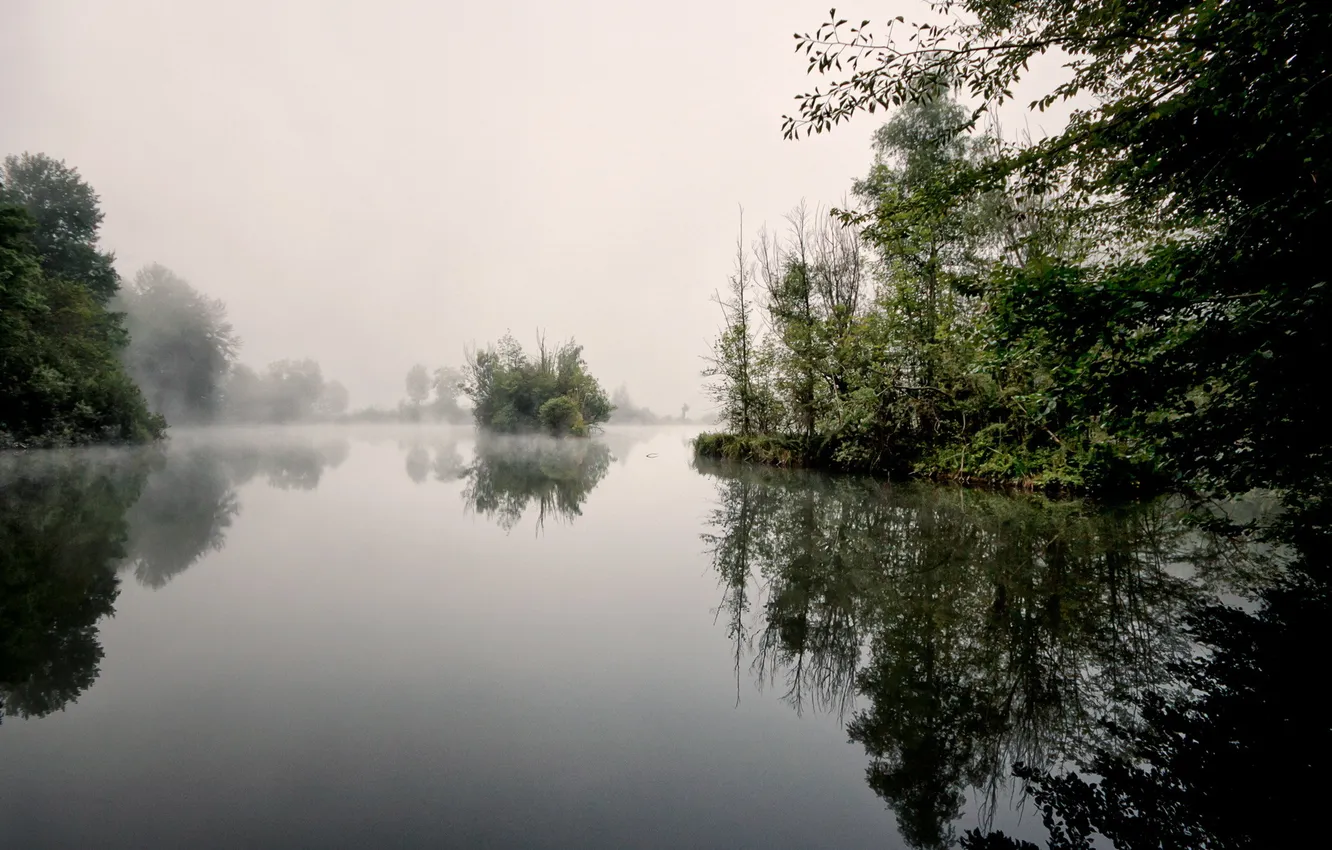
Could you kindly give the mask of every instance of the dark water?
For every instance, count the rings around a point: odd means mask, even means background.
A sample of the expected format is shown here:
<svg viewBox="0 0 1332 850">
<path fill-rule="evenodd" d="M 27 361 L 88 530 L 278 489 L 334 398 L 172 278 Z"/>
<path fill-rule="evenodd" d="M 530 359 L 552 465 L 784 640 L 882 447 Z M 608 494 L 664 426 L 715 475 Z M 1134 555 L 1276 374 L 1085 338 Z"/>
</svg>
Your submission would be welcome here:
<svg viewBox="0 0 1332 850">
<path fill-rule="evenodd" d="M 1226 693 L 1261 692 L 1213 744 L 1211 719 L 1186 731 L 1204 752 L 1172 756 L 1165 774 L 1125 774 L 1120 800 L 1176 800 L 1148 832 L 1198 819 L 1212 833 L 1261 827 L 1232 824 L 1241 806 L 1260 811 L 1278 787 L 1317 790 L 1301 778 L 1316 759 L 1290 754 L 1325 744 L 1321 714 L 1291 715 L 1285 704 L 1312 681 L 1305 653 L 1327 619 L 1321 583 L 1276 598 L 1288 551 L 1195 530 L 1169 500 L 1106 511 L 1075 503 L 804 474 L 690 465 L 686 430 L 622 429 L 591 442 L 477 442 L 468 431 L 180 433 L 164 451 L 43 453 L 0 457 L 0 847 L 944 847 L 975 828 L 1044 843 L 1047 833 L 1033 787 L 1012 775 L 1020 764 L 1061 775 L 1134 750 L 1162 721 L 1153 707 L 1207 690 L 1193 672 L 1249 677 Z M 1287 770 L 1287 779 L 1230 798 L 1180 792 L 1211 781 L 1242 788 L 1253 779 L 1214 771 Z"/>
</svg>

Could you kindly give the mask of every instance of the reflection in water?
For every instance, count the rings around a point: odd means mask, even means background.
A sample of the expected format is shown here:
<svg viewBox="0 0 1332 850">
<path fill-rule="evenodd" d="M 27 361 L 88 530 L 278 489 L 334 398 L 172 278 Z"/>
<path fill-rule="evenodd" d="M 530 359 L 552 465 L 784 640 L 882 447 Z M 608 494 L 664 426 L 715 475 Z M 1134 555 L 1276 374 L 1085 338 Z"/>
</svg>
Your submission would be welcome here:
<svg viewBox="0 0 1332 850">
<path fill-rule="evenodd" d="M 410 439 L 398 441 L 398 449 L 405 451 L 405 471 L 414 484 L 421 484 L 432 478 L 440 482 L 456 481 L 463 476 L 464 468 L 457 446 L 457 434 L 451 431 L 425 431 L 411 435 Z"/>
<path fill-rule="evenodd" d="M 537 529 L 543 527 L 547 514 L 569 523 L 581 514 L 581 508 L 588 495 L 606 475 L 612 460 L 610 449 L 598 440 L 482 436 L 477 442 L 473 462 L 459 473 L 467 481 L 463 494 L 468 509 L 492 519 L 507 531 L 517 525 L 529 505 L 535 502 L 537 506 Z"/>
<path fill-rule="evenodd" d="M 234 489 L 262 473 L 270 486 L 281 489 L 312 490 L 317 487 L 325 469 L 338 466 L 348 456 L 349 446 L 345 440 L 312 441 L 290 437 L 275 441 L 253 442 L 211 442 L 174 446 L 159 458 L 140 496 L 128 513 L 130 556 L 126 563 L 141 584 L 157 589 L 211 551 L 220 551 L 224 544 L 226 531 L 241 508 Z"/>
<path fill-rule="evenodd" d="M 215 451 L 195 450 L 167 455 L 149 477 L 140 497 L 129 510 L 130 554 L 127 564 L 140 584 L 156 589 L 193 564 L 207 552 L 221 550 L 226 531 L 239 510 L 231 473 Z"/>
<path fill-rule="evenodd" d="M 240 509 L 234 489 L 262 471 L 271 487 L 314 489 L 326 467 L 338 465 L 349 452 L 345 441 L 313 442 L 290 439 L 266 443 L 186 443 L 163 450 L 38 452 L 0 455 L 0 703 L 7 715 L 42 716 L 77 698 L 95 680 L 102 656 L 97 621 L 112 614 L 119 589 L 118 569 L 132 571 L 140 583 L 156 590 L 211 551 L 221 550 L 228 527 Z"/>
<path fill-rule="evenodd" d="M 1191 609 L 1187 625 L 1203 650 L 1177 663 L 1173 688 L 1145 693 L 1134 700 L 1144 722 L 1109 726 L 1113 745 L 1098 746 L 1082 763 L 1095 780 L 1049 771 L 1038 763 L 1020 766 L 1017 773 L 1030 781 L 1053 850 L 1089 849 L 1098 833 L 1120 848 L 1226 848 L 1327 846 L 1327 829 L 1321 818 L 1328 756 L 1332 754 L 1332 728 L 1323 699 L 1317 698 L 1332 607 L 1330 525 L 1309 512 L 1287 524 L 1285 538 L 1301 555 L 1261 593 L 1254 613 L 1210 601 Z M 974 830 L 961 841 L 970 850 L 1037 850 L 1032 843 Z"/>
<path fill-rule="evenodd" d="M 143 457 L 51 453 L 40 456 L 0 455 L 0 707 L 5 715 L 40 718 L 76 699 L 96 678 L 103 653 L 98 638 L 97 620 L 111 613 L 120 587 L 113 567 L 124 557 L 127 537 L 126 511 L 138 495 L 146 473 Z"/>
<path fill-rule="evenodd" d="M 1218 581 L 1239 558 L 1235 547 L 1192 531 L 1165 501 L 1100 513 L 1083 505 L 935 487 L 889 487 L 861 480 L 705 465 L 700 470 L 715 476 L 720 499 L 706 539 L 723 587 L 721 613 L 728 621 L 738 681 L 745 658 L 760 684 L 778 684 L 793 707 L 835 711 L 848 719 L 848 733 L 870 755 L 867 782 L 895 813 L 902 837 L 914 847 L 948 847 L 968 797 L 978 799 L 982 824 L 989 824 L 1015 764 L 1048 768 L 1115 744 L 1113 730 L 1137 727 L 1141 701 L 1175 683 L 1177 665 L 1193 650 L 1185 616 L 1210 597 L 1201 578 Z"/>
</svg>

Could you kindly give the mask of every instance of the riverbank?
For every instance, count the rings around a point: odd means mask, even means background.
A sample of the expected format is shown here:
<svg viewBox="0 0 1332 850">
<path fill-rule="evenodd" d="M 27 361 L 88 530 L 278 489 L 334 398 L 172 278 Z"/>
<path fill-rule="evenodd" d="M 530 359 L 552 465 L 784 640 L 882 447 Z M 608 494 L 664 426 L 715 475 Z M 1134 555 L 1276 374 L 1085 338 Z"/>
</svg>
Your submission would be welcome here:
<svg viewBox="0 0 1332 850">
<path fill-rule="evenodd" d="M 1171 491 L 1168 478 L 1154 465 L 1129 455 L 1122 445 L 1109 443 L 1081 444 L 1058 443 L 1049 448 L 997 447 L 970 442 L 929 447 L 883 446 L 874 452 L 847 452 L 836 438 L 824 436 L 809 440 L 793 435 L 769 434 L 742 435 L 725 432 L 702 432 L 691 442 L 696 458 L 787 468 L 798 468 L 957 483 L 972 486 L 1067 495 L 1110 495 L 1139 498 L 1150 497 Z"/>
</svg>

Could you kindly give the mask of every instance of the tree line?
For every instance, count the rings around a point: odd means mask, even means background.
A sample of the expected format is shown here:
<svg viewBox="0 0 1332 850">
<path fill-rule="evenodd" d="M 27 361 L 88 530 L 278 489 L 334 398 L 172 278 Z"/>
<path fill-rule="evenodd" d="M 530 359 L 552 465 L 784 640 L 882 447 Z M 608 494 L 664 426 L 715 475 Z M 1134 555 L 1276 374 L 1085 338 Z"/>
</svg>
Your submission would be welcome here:
<svg viewBox="0 0 1332 850">
<path fill-rule="evenodd" d="M 167 423 L 286 422 L 337 416 L 345 411 L 349 394 L 339 382 L 325 379 L 317 362 L 309 359 L 276 361 L 260 372 L 236 361 L 241 342 L 227 318 L 224 302 L 204 295 L 172 271 L 158 264 L 146 265 L 126 284 L 114 268 L 114 255 L 99 246 L 99 232 L 104 217 L 97 194 L 74 168 L 41 153 L 5 157 L 0 175 L 0 381 L 5 389 L 0 406 L 0 446 L 79 444 L 93 442 L 141 442 L 163 436 Z"/>
<path fill-rule="evenodd" d="M 261 443 L 213 441 L 163 452 L 155 449 L 99 455 L 54 452 L 34 457 L 0 455 L 0 587 L 0 716 L 42 717 L 75 701 L 96 680 L 104 651 L 99 640 L 100 619 L 114 615 L 123 575 L 132 575 L 142 586 L 159 589 L 211 552 L 222 549 L 233 521 L 241 510 L 237 489 L 259 476 L 274 488 L 310 490 L 318 486 L 325 471 L 342 463 L 350 449 L 345 442 L 292 439 Z"/>
<path fill-rule="evenodd" d="M 149 264 L 124 283 L 115 269 L 113 255 L 99 246 L 99 230 L 104 217 L 97 195 L 76 169 L 41 153 L 6 157 L 0 175 L 0 423 L 0 447 L 146 441 L 162 437 L 168 424 L 410 421 L 462 422 L 472 417 L 480 427 L 502 433 L 544 432 L 556 435 L 585 435 L 605 422 L 615 408 L 596 379 L 588 373 L 581 346 L 572 340 L 552 349 L 540 338 L 536 357 L 528 356 L 511 336 L 469 353 L 463 368 L 414 366 L 406 373 L 405 396 L 395 409 L 368 408 L 348 413 L 349 393 L 342 383 L 325 377 L 317 360 L 279 359 L 260 371 L 237 361 L 241 344 L 222 301 L 203 294 L 166 266 Z M 641 418 L 650 411 L 625 410 Z"/>
<path fill-rule="evenodd" d="M 743 247 L 722 304 L 725 319 L 708 374 L 727 431 L 699 442 L 704 454 L 1072 488 L 1177 488 L 1226 493 L 1262 486 L 1310 496 L 1325 492 L 1330 475 L 1323 376 L 1331 302 L 1319 238 L 1332 215 L 1328 194 L 1332 93 L 1327 42 L 1332 10 L 1326 3 L 1101 2 L 963 0 L 933 4 L 949 15 L 937 23 L 890 22 L 886 32 L 836 17 L 796 41 L 813 74 L 830 75 L 830 84 L 802 96 L 784 128 L 789 138 L 827 131 L 859 114 L 891 112 L 874 137 L 874 163 L 838 216 L 809 218 L 798 210 L 783 233 Z M 1053 51 L 1065 55 L 1065 78 L 1032 101 L 1034 111 L 1080 95 L 1091 98 L 1062 131 L 1046 139 L 1007 139 L 992 117 L 1037 56 Z"/>
</svg>

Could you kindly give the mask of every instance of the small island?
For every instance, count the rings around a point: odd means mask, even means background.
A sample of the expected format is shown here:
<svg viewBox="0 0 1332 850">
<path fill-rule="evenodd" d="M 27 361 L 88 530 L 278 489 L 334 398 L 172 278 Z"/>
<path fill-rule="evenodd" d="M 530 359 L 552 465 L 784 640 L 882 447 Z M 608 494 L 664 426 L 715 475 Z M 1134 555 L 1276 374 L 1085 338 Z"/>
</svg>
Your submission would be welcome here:
<svg viewBox="0 0 1332 850">
<path fill-rule="evenodd" d="M 571 339 L 553 350 L 548 348 L 544 337 L 538 335 L 536 356 L 530 356 L 511 334 L 507 334 L 495 344 L 468 352 L 460 388 L 472 401 L 474 421 L 480 429 L 506 434 L 542 433 L 554 436 L 585 437 L 609 419 L 614 407 L 598 381 L 587 372 L 581 346 Z"/>
</svg>

